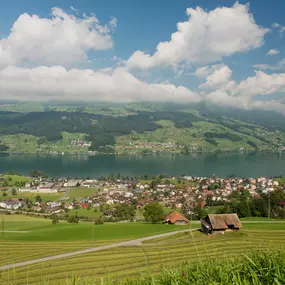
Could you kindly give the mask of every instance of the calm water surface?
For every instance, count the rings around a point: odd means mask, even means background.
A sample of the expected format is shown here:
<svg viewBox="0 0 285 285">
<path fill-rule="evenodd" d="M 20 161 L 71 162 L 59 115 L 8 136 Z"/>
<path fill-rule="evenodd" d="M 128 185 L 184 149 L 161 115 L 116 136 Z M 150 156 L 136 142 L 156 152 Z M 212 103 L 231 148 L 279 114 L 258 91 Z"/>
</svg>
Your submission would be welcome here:
<svg viewBox="0 0 285 285">
<path fill-rule="evenodd" d="M 110 156 L 104 155 L 92 156 L 75 156 L 70 155 L 60 156 L 38 155 L 14 154 L 7 155 L 5 154 L 0 155 L 0 173 L 9 171 L 13 171 L 28 175 L 32 169 L 37 169 L 42 171 L 49 176 L 64 177 L 85 177 L 89 176 L 95 178 L 104 175 L 115 174 L 119 173 L 125 176 L 136 176 L 146 174 L 154 174 L 165 173 L 172 176 L 184 174 L 186 175 L 209 176 L 214 174 L 222 177 L 232 175 L 247 177 L 264 176 L 285 175 L 285 155 L 261 153 L 243 154 L 201 154 L 179 155 L 130 156 Z"/>
</svg>

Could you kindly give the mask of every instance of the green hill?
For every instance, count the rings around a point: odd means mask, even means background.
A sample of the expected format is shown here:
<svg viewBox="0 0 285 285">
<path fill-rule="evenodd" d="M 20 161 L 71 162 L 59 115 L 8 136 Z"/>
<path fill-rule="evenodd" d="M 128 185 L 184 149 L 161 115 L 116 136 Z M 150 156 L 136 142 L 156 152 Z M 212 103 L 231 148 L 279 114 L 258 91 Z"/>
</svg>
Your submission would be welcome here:
<svg viewBox="0 0 285 285">
<path fill-rule="evenodd" d="M 49 104 L 42 105 L 33 103 L 16 103 L 13 113 L 13 104 L 1 105 L 0 112 L 0 151 L 13 152 L 38 153 L 85 153 L 89 150 L 104 153 L 129 153 L 168 152 L 182 153 L 193 152 L 238 151 L 285 151 L 285 123 L 284 116 L 275 112 L 252 110 L 227 109 L 205 104 L 187 105 L 168 103 L 160 103 L 113 104 L 109 105 L 102 103 L 94 104 L 59 104 L 55 105 Z"/>
</svg>

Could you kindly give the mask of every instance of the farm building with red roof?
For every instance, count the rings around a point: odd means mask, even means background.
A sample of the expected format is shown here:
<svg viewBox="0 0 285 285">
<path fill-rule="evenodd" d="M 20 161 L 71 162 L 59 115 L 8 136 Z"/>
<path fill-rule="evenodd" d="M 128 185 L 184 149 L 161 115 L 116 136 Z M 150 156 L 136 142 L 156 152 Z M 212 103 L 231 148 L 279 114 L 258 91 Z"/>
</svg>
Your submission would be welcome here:
<svg viewBox="0 0 285 285">
<path fill-rule="evenodd" d="M 167 215 L 164 220 L 166 222 L 164 223 L 172 224 L 181 225 L 186 224 L 190 223 L 188 222 L 190 221 L 181 214 L 176 211 L 173 211 Z"/>
</svg>

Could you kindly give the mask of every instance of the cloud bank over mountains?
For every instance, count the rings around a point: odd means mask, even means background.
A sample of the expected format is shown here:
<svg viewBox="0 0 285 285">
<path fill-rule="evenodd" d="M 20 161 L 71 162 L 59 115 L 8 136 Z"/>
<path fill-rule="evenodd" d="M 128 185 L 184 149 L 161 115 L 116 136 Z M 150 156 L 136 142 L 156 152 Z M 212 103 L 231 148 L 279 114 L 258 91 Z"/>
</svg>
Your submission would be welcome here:
<svg viewBox="0 0 285 285">
<path fill-rule="evenodd" d="M 250 6 L 237 3 L 230 7 L 219 7 L 211 11 L 206 11 L 199 7 L 186 9 L 188 20 L 177 24 L 177 31 L 171 35 L 169 41 L 157 43 L 156 51 L 152 54 L 137 50 L 125 61 L 121 61 L 117 67 L 109 67 L 99 70 L 87 69 L 83 67 L 89 60 L 89 53 L 114 49 L 114 43 L 113 34 L 119 24 L 116 18 L 112 18 L 109 22 L 102 24 L 94 14 L 90 15 L 81 14 L 72 6 L 72 13 L 68 13 L 59 8 L 53 8 L 49 18 L 42 18 L 37 15 L 21 14 L 13 25 L 8 36 L 0 40 L 0 88 L 1 99 L 34 100 L 79 100 L 123 102 L 138 101 L 164 101 L 191 102 L 208 101 L 223 105 L 227 105 L 244 108 L 258 108 L 271 109 L 285 112 L 284 104 L 270 98 L 270 94 L 285 93 L 285 73 L 266 73 L 262 70 L 279 71 L 285 67 L 285 61 L 281 59 L 275 66 L 266 64 L 257 64 L 253 66 L 256 70 L 255 75 L 238 82 L 232 79 L 233 73 L 230 67 L 223 63 L 223 59 L 239 53 L 246 53 L 262 46 L 269 29 L 258 25 L 250 12 Z M 135 76 L 137 70 L 147 70 L 151 73 L 153 68 L 162 71 L 169 68 L 173 70 L 179 70 L 180 74 L 187 75 L 186 70 L 192 69 L 192 74 L 188 75 L 196 78 L 201 83 L 195 88 L 189 88 L 168 83 L 153 83 Z M 267 53 L 267 57 L 276 57 L 281 52 L 275 48 L 271 48 Z M 281 33 L 283 26 L 274 23 L 271 29 L 278 29 Z M 260 96 L 265 97 L 266 101 L 260 100 Z"/>
</svg>

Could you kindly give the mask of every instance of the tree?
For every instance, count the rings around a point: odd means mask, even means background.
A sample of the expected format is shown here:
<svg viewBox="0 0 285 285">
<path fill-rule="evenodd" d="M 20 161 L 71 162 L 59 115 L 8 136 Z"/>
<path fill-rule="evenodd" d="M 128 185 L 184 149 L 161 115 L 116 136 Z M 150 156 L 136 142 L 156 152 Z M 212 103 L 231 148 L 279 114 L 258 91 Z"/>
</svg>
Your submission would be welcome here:
<svg viewBox="0 0 285 285">
<path fill-rule="evenodd" d="M 17 195 L 17 191 L 14 187 L 12 190 L 12 195 Z"/>
<path fill-rule="evenodd" d="M 135 216 L 135 207 L 132 205 L 123 204 L 119 204 L 117 205 L 116 205 L 113 213 L 114 217 L 117 217 L 118 219 L 125 220 L 133 220 L 133 219 Z"/>
<path fill-rule="evenodd" d="M 58 224 L 59 223 L 59 219 L 56 217 L 52 219 L 52 224 Z"/>
<path fill-rule="evenodd" d="M 158 223 L 163 220 L 164 216 L 164 211 L 162 205 L 154 202 L 155 203 L 150 203 L 145 206 L 143 214 L 146 221 L 150 222 L 154 224 Z"/>
<path fill-rule="evenodd" d="M 104 223 L 104 221 L 102 217 L 98 218 L 95 220 L 95 225 L 103 225 Z"/>
<path fill-rule="evenodd" d="M 77 224 L 79 221 L 79 219 L 77 215 L 71 215 L 72 216 L 69 216 L 67 221 L 69 222 L 67 223 Z"/>
<path fill-rule="evenodd" d="M 207 212 L 200 206 L 198 206 L 194 208 L 194 212 L 197 219 L 199 220 L 205 218 L 207 216 Z"/>
<path fill-rule="evenodd" d="M 8 183 L 6 179 L 4 179 L 2 183 L 3 188 L 4 187 L 7 187 L 8 185 Z"/>
<path fill-rule="evenodd" d="M 151 189 L 154 189 L 158 184 L 156 180 L 152 180 L 150 186 Z"/>
<path fill-rule="evenodd" d="M 7 196 L 7 195 L 6 191 L 3 191 L 2 194 L 3 197 Z"/>
<path fill-rule="evenodd" d="M 40 177 L 44 177 L 45 176 L 43 172 L 39 170 L 32 170 L 30 174 L 30 176 L 36 178 Z"/>
<path fill-rule="evenodd" d="M 38 195 L 35 197 L 35 201 L 39 203 L 43 202 L 42 201 L 42 199 L 40 195 Z"/>
</svg>

